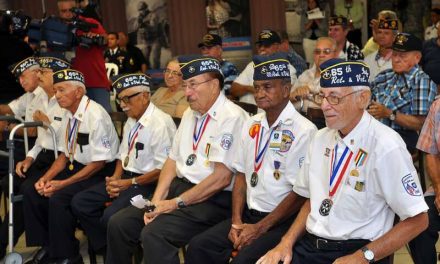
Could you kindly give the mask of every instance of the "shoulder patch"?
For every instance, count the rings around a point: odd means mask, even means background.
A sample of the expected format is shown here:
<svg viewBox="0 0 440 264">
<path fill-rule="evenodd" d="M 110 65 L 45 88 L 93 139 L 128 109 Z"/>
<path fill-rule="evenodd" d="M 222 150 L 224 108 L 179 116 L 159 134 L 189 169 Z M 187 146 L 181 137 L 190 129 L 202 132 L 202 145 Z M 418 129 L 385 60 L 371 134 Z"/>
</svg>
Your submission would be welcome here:
<svg viewBox="0 0 440 264">
<path fill-rule="evenodd" d="M 229 150 L 233 142 L 233 135 L 229 133 L 227 133 L 222 136 L 220 144 L 223 149 L 225 150 Z"/>
<path fill-rule="evenodd" d="M 401 178 L 403 179 L 401 180 L 404 188 L 407 193 L 412 196 L 421 196 L 421 192 L 416 183 L 412 174 L 409 174 Z"/>
<path fill-rule="evenodd" d="M 282 133 L 282 139 L 281 143 L 280 152 L 285 152 L 289 151 L 292 144 L 295 138 L 293 134 L 290 130 L 283 130 Z"/>
</svg>

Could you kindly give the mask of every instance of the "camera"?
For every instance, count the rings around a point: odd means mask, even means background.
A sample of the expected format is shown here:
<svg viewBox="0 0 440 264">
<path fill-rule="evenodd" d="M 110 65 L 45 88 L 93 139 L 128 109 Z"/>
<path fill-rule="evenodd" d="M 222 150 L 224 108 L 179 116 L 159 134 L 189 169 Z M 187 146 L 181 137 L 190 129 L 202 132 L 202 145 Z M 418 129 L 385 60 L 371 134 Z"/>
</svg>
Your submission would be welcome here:
<svg viewBox="0 0 440 264">
<path fill-rule="evenodd" d="M 30 24 L 28 34 L 30 43 L 36 43 L 38 44 L 42 41 L 46 41 L 47 48 L 48 48 L 54 51 L 68 51 L 73 49 L 74 47 L 79 46 L 89 48 L 93 45 L 97 45 L 101 46 L 106 44 L 106 39 L 102 36 L 89 37 L 83 34 L 79 35 L 77 33 L 77 29 L 85 33 L 90 32 L 92 28 L 98 28 L 97 24 L 87 22 L 78 17 L 82 13 L 82 9 L 76 8 L 72 8 L 71 10 L 75 15 L 72 21 L 68 23 L 57 17 L 53 16 L 43 19 L 33 19 Z"/>
<path fill-rule="evenodd" d="M 0 10 L 0 14 L 8 16 L 11 19 L 12 23 L 12 34 L 22 38 L 26 35 L 29 25 L 30 20 L 31 22 L 31 18 L 23 13 L 21 10 L 16 11 L 10 10 Z"/>
</svg>

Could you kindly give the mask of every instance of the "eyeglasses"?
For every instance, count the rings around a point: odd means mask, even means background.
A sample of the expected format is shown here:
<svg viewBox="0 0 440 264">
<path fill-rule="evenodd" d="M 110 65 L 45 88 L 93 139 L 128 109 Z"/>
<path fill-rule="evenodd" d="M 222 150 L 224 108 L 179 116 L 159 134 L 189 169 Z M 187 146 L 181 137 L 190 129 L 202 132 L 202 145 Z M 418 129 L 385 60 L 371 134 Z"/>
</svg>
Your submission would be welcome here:
<svg viewBox="0 0 440 264">
<path fill-rule="evenodd" d="M 184 89 L 188 89 L 193 90 L 198 86 L 200 85 L 211 81 L 215 79 L 208 79 L 210 80 L 206 80 L 198 83 L 183 83 L 182 88 Z"/>
<path fill-rule="evenodd" d="M 127 96 L 125 96 L 121 98 L 118 97 L 115 99 L 116 103 L 121 104 L 123 101 L 126 105 L 127 104 L 130 102 L 130 99 L 142 93 L 143 92 L 137 92 L 137 93 Z"/>
<path fill-rule="evenodd" d="M 314 95 L 314 99 L 315 103 L 320 104 L 322 104 L 324 99 L 325 98 L 330 105 L 337 105 L 341 103 L 343 99 L 344 98 L 355 93 L 361 92 L 362 91 L 358 90 L 345 95 L 341 97 L 338 97 L 333 95 L 325 96 L 322 94 L 316 94 Z"/>
<path fill-rule="evenodd" d="M 173 76 L 181 77 L 182 75 L 183 74 L 177 71 L 172 70 L 167 68 L 167 69 L 164 70 L 164 74 L 169 74 Z"/>
<path fill-rule="evenodd" d="M 315 55 L 319 55 L 321 54 L 328 55 L 332 53 L 333 52 L 335 51 L 329 48 L 324 48 L 326 49 L 314 49 L 314 51 L 313 51 Z"/>
</svg>

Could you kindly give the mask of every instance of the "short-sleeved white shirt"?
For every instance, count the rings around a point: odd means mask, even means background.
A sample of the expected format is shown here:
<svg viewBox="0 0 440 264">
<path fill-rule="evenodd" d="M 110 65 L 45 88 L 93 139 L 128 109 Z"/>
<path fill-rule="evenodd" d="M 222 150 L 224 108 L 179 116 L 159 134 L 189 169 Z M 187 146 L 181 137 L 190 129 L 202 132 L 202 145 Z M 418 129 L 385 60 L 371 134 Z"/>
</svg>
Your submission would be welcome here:
<svg viewBox="0 0 440 264">
<path fill-rule="evenodd" d="M 24 94 L 18 98 L 12 101 L 8 104 L 15 116 L 24 117 L 24 121 L 33 121 L 32 115 L 42 103 L 43 101 L 42 97 L 46 94 L 42 88 L 39 86 L 32 92 L 28 92 Z"/>
<path fill-rule="evenodd" d="M 117 154 L 119 145 L 119 140 L 114 126 L 109 115 L 103 107 L 94 101 L 89 99 L 85 94 L 82 98 L 77 110 L 74 115 L 68 110 L 62 122 L 62 132 L 64 135 L 60 136 L 60 143 L 59 141 L 60 150 L 69 158 L 66 140 L 66 133 L 70 119 L 74 117 L 78 120 L 80 125 L 76 145 L 76 150 L 74 154 L 74 160 L 86 166 L 89 162 L 102 161 L 110 162 L 117 158 Z M 78 141 L 82 141 L 87 144 L 78 145 Z"/>
<path fill-rule="evenodd" d="M 299 76 L 297 81 L 294 85 L 291 91 L 295 91 L 298 87 L 307 86 L 309 87 L 311 93 L 315 93 L 313 94 L 319 93 L 321 87 L 320 84 L 320 76 L 316 77 L 315 78 L 316 66 L 315 63 L 311 68 L 305 71 Z M 320 106 L 306 98 L 303 101 L 304 104 L 302 108 L 305 112 L 309 107 L 311 108 L 315 108 L 320 109 Z M 294 105 L 297 110 L 298 110 L 302 107 L 301 106 L 300 102 L 295 102 Z"/>
<path fill-rule="evenodd" d="M 55 133 L 55 137 L 57 144 L 60 140 L 60 138 L 64 138 L 64 134 L 65 130 L 62 129 L 62 122 L 65 117 L 68 111 L 60 107 L 54 95 L 49 100 L 46 93 L 40 97 L 44 100 L 41 100 L 41 104 L 37 106 L 35 110 L 39 110 L 45 114 L 49 118 L 50 126 L 54 129 Z M 53 136 L 50 129 L 47 129 L 42 127 L 38 127 L 38 136 L 35 143 L 34 147 L 28 152 L 27 156 L 31 157 L 35 159 L 43 148 L 45 149 L 54 150 L 53 140 Z"/>
<path fill-rule="evenodd" d="M 155 169 L 162 169 L 164 163 L 171 148 L 172 139 L 176 131 L 176 127 L 171 117 L 162 111 L 151 102 L 139 120 L 139 123 L 143 126 L 139 128 L 137 137 L 134 140 L 134 144 L 129 154 L 129 162 L 126 167 L 124 162 L 127 156 L 129 148 L 129 136 L 130 132 L 137 122 L 134 118 L 128 118 L 123 130 L 124 132 L 122 141 L 120 145 L 118 157 L 122 162 L 123 169 L 133 172 L 143 174 L 151 171 Z"/>
<path fill-rule="evenodd" d="M 318 131 L 312 141 L 302 170 L 293 188 L 295 192 L 304 197 L 310 197 L 311 211 L 308 217 L 306 225 L 308 232 L 324 238 L 337 240 L 358 239 L 374 240 L 382 236 L 392 228 L 395 214 L 403 220 L 428 210 L 421 191 L 418 177 L 410 156 L 402 139 L 395 131 L 379 122 L 365 111 L 359 123 L 347 136 L 341 138 L 337 130 L 325 128 Z M 328 216 L 322 216 L 319 211 L 323 200 L 329 198 L 329 183 L 332 152 L 335 147 L 338 142 L 338 152 L 337 157 L 341 157 L 346 145 L 353 154 L 339 187 L 333 198 L 333 205 Z M 358 176 L 350 175 L 355 166 L 355 159 L 362 150 L 367 155 L 360 159 L 357 168 Z"/>
<path fill-rule="evenodd" d="M 392 69 L 392 62 L 391 57 L 387 59 L 383 57 L 380 57 L 377 59 L 378 50 L 374 52 L 365 57 L 364 62 L 368 65 L 370 69 L 370 73 L 369 82 L 370 82 L 374 81 L 375 77 L 381 72 L 388 69 Z"/>
<path fill-rule="evenodd" d="M 254 79 L 253 81 L 254 69 L 254 64 L 251 60 L 251 62 L 249 62 L 245 68 L 240 74 L 234 81 L 235 82 L 241 85 L 252 86 L 253 86 Z M 256 103 L 255 99 L 253 94 L 249 93 L 247 93 L 239 98 L 239 101 L 242 102 L 253 104 L 255 105 Z M 297 78 L 296 73 L 296 69 L 290 64 L 289 63 L 289 68 L 291 79 L 291 83 L 292 85 L 296 82 Z"/>
<path fill-rule="evenodd" d="M 272 212 L 278 205 L 292 190 L 296 178 L 303 163 L 310 141 L 317 129 L 315 125 L 298 113 L 290 102 L 288 103 L 274 123 L 269 128 L 265 112 L 256 115 L 251 117 L 243 128 L 241 136 L 240 145 L 238 151 L 235 155 L 234 169 L 245 174 L 247 186 L 247 204 L 249 208 L 264 212 Z M 282 135 L 281 147 L 270 147 L 270 142 L 264 155 L 261 167 L 258 171 L 258 181 L 256 186 L 252 187 L 251 182 L 251 176 L 254 171 L 256 144 L 258 137 L 262 147 L 268 141 L 272 130 L 277 131 Z M 274 175 L 277 164 L 280 177 L 277 180 Z M 262 139 L 258 132 L 262 130 Z"/>
<path fill-rule="evenodd" d="M 222 163 L 232 171 L 232 164 L 236 156 L 241 130 L 248 117 L 247 113 L 220 93 L 220 94 L 213 105 L 206 114 L 210 114 L 210 119 L 196 149 L 195 154 L 193 151 L 193 135 L 195 126 L 199 127 L 203 117 L 197 112 L 189 108 L 184 113 L 181 122 L 174 138 L 171 152 L 169 157 L 176 162 L 176 173 L 178 177 L 184 177 L 192 183 L 197 184 L 214 172 L 214 162 Z M 186 164 L 188 157 L 194 153 L 197 157 L 195 161 L 191 166 Z M 232 184 L 224 190 L 231 190 Z"/>
</svg>

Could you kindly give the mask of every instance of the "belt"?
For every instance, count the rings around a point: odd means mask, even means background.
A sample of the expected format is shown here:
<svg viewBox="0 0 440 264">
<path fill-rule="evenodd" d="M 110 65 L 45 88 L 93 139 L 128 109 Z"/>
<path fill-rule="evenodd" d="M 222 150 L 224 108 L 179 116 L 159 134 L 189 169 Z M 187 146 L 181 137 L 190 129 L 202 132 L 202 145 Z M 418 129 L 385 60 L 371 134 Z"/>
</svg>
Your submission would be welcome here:
<svg viewBox="0 0 440 264">
<path fill-rule="evenodd" d="M 188 178 L 182 177 L 178 177 L 177 175 L 177 179 L 178 179 L 186 183 L 188 183 L 194 185 L 196 185 L 187 179 Z"/>
<path fill-rule="evenodd" d="M 143 175 L 143 174 L 133 172 L 125 170 L 123 170 L 123 175 L 130 176 L 130 178 L 135 177 L 137 177 Z"/>
<path fill-rule="evenodd" d="M 53 154 L 54 151 L 50 149 L 43 148 L 42 147 L 41 152 L 45 153 L 48 152 L 52 152 Z"/>
<path fill-rule="evenodd" d="M 249 213 L 253 216 L 257 216 L 264 217 L 270 214 L 269 212 L 263 212 L 253 209 L 249 209 Z"/>
<path fill-rule="evenodd" d="M 316 249 L 331 251 L 349 251 L 362 248 L 364 246 L 370 242 L 369 240 L 362 239 L 340 240 L 332 240 L 321 238 L 307 232 L 305 235 L 307 239 L 311 242 Z"/>
<path fill-rule="evenodd" d="M 309 120 L 318 119 L 323 119 L 325 118 L 322 110 L 321 109 L 313 108 L 308 108 L 306 113 L 304 114 Z"/>
</svg>

